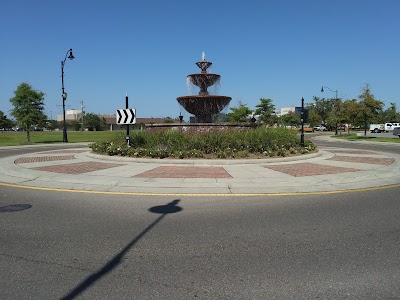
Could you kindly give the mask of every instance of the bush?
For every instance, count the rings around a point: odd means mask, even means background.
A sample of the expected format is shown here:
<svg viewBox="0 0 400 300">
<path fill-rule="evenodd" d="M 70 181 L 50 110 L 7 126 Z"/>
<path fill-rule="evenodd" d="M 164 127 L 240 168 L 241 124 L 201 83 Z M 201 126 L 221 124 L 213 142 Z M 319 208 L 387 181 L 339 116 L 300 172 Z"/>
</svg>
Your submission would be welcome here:
<svg viewBox="0 0 400 300">
<path fill-rule="evenodd" d="M 183 133 L 175 130 L 161 131 L 156 132 L 136 131 L 131 132 L 130 143 L 131 147 L 127 147 L 124 133 L 116 134 L 114 138 L 109 140 L 93 143 L 90 146 L 93 152 L 101 154 L 137 157 L 168 158 L 166 157 L 179 158 L 200 158 L 204 157 L 223 158 L 244 158 L 252 156 L 262 157 L 263 156 L 282 156 L 302 154 L 315 150 L 314 144 L 310 141 L 306 139 L 304 148 L 300 148 L 300 140 L 297 134 L 292 130 L 284 128 L 257 128 L 242 131 L 232 130 L 219 131 L 204 133 Z"/>
</svg>

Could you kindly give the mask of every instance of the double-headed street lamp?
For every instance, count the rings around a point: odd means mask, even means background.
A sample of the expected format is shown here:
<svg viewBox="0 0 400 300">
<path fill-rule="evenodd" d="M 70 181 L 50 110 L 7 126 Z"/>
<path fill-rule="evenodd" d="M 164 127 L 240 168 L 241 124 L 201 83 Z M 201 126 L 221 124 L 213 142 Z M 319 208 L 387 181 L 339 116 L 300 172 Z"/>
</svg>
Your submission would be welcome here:
<svg viewBox="0 0 400 300">
<path fill-rule="evenodd" d="M 74 57 L 72 53 L 72 49 L 69 49 L 67 53 L 66 54 L 65 58 L 62 62 L 61 60 L 61 70 L 62 74 L 61 79 L 62 77 L 62 96 L 63 104 L 62 102 L 63 110 L 63 142 L 66 143 L 68 142 L 67 133 L 66 122 L 65 103 L 65 102 L 67 98 L 67 93 L 65 93 L 64 86 L 64 66 L 67 58 L 68 58 L 73 61 Z"/>
<path fill-rule="evenodd" d="M 335 103 L 336 101 L 335 105 L 337 109 L 338 94 L 338 90 L 333 90 L 326 86 L 322 86 L 321 88 L 321 92 L 324 92 L 324 88 L 326 88 L 332 92 L 335 92 Z M 336 113 L 336 118 L 335 131 L 335 135 L 338 135 L 338 128 L 337 115 L 337 111 Z"/>
</svg>

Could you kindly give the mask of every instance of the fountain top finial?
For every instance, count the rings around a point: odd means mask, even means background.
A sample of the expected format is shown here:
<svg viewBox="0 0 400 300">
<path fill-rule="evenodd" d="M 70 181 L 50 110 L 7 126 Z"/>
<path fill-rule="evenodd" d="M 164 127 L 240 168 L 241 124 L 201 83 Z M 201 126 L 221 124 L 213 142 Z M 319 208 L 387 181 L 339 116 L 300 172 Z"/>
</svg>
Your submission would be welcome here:
<svg viewBox="0 0 400 300">
<path fill-rule="evenodd" d="M 213 64 L 210 62 L 206 61 L 205 54 L 204 50 L 202 53 L 202 59 L 201 61 L 196 63 L 197 66 L 201 69 L 201 73 L 207 73 L 207 68 L 211 66 Z"/>
</svg>

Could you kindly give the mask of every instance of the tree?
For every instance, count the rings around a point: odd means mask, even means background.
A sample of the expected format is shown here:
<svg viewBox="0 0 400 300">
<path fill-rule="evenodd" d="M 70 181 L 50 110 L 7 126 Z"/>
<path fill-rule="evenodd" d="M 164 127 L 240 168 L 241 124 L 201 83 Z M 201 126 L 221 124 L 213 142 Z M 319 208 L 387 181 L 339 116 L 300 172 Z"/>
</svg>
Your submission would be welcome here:
<svg viewBox="0 0 400 300">
<path fill-rule="evenodd" d="M 332 109 L 332 103 L 330 100 L 323 98 L 321 98 L 314 96 L 313 99 L 315 102 L 314 107 L 314 112 L 320 116 L 321 118 L 321 120 L 320 120 L 322 124 L 326 124 L 329 113 Z"/>
<path fill-rule="evenodd" d="M 99 131 L 105 128 L 106 122 L 104 118 L 100 118 L 98 115 L 91 113 L 86 113 L 85 115 L 84 124 L 90 131 L 93 130 Z"/>
<path fill-rule="evenodd" d="M 357 115 L 358 117 L 359 111 L 359 104 L 356 99 L 353 99 L 349 100 L 349 99 L 344 101 L 342 105 L 343 117 L 343 121 L 353 126 L 356 125 Z M 350 126 L 348 126 L 348 133 L 350 130 Z"/>
<path fill-rule="evenodd" d="M 317 113 L 316 112 L 314 108 L 314 104 L 307 104 L 308 116 L 308 124 L 312 127 L 314 127 L 321 124 L 321 120 L 322 120 L 321 116 Z"/>
<path fill-rule="evenodd" d="M 252 112 L 247 106 L 247 105 L 239 101 L 239 107 L 234 107 L 230 108 L 231 112 L 227 114 L 229 123 L 230 122 L 234 122 L 241 123 L 247 122 L 249 121 L 249 117 L 252 113 Z"/>
<path fill-rule="evenodd" d="M 363 87 L 361 95 L 359 95 L 360 103 L 360 114 L 364 119 L 364 134 L 366 137 L 367 130 L 367 126 L 368 122 L 372 123 L 377 121 L 377 116 L 383 111 L 383 107 L 384 103 L 383 102 L 379 100 L 375 100 L 374 96 L 371 91 L 369 85 L 370 84 L 365 84 L 364 89 Z"/>
<path fill-rule="evenodd" d="M 331 128 L 335 128 L 335 133 L 337 136 L 338 130 L 338 125 L 343 122 L 343 111 L 342 102 L 340 98 L 338 98 L 328 99 L 329 105 L 331 108 L 328 113 L 327 121 L 327 125 Z"/>
<path fill-rule="evenodd" d="M 5 114 L 1 111 L 0 112 L 0 129 L 4 129 L 11 128 L 13 123 L 11 119 L 10 121 Z"/>
<path fill-rule="evenodd" d="M 27 133 L 27 141 L 30 142 L 30 128 L 35 125 L 42 126 L 44 125 L 47 116 L 43 113 L 44 107 L 44 96 L 45 94 L 40 91 L 33 90 L 31 86 L 27 83 L 24 82 L 19 85 L 14 93 L 14 97 L 10 99 L 10 101 L 14 107 L 11 113 L 15 118 L 18 125 L 25 129 Z"/>
<path fill-rule="evenodd" d="M 58 121 L 54 120 L 48 120 L 46 123 L 46 127 L 47 129 L 52 131 L 58 128 L 60 128 L 59 125 Z"/>
<path fill-rule="evenodd" d="M 300 113 L 296 113 L 292 111 L 288 111 L 290 112 L 282 116 L 281 117 L 281 121 L 284 125 L 291 126 L 297 126 L 301 124 L 301 117 Z"/>
<path fill-rule="evenodd" d="M 399 115 L 396 110 L 396 103 L 392 103 L 394 102 L 390 103 L 390 107 L 383 112 L 382 117 L 380 120 L 380 123 L 393 122 L 400 122 Z"/>
<path fill-rule="evenodd" d="M 272 104 L 272 100 L 268 98 L 268 99 L 264 98 L 260 98 L 260 103 L 256 106 L 255 115 L 259 115 L 258 122 L 261 122 L 270 125 L 274 125 L 277 121 L 277 117 L 275 114 L 275 106 L 276 105 Z"/>
</svg>

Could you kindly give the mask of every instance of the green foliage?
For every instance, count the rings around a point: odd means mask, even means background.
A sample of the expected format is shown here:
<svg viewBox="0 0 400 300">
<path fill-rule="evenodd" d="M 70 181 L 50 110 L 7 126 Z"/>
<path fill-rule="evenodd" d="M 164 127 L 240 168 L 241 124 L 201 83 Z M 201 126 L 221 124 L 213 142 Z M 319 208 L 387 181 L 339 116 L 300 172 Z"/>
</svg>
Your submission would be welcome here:
<svg viewBox="0 0 400 300">
<path fill-rule="evenodd" d="M 290 126 L 297 126 L 301 124 L 301 117 L 299 113 L 296 113 L 292 111 L 289 112 L 289 113 L 282 116 L 281 117 L 281 121 L 283 125 Z"/>
<path fill-rule="evenodd" d="M 321 117 L 319 124 L 326 124 L 329 112 L 332 110 L 332 103 L 330 100 L 323 98 L 315 97 L 314 95 L 313 100 L 314 100 L 313 111 Z"/>
<path fill-rule="evenodd" d="M 67 130 L 78 131 L 80 130 L 82 126 L 80 121 L 74 120 L 69 120 L 65 122 L 67 123 L 66 124 Z M 64 128 L 62 127 L 62 125 L 63 127 L 62 123 L 60 129 Z M 92 127 L 92 129 L 91 132 L 93 129 Z"/>
<path fill-rule="evenodd" d="M 104 129 L 106 125 L 106 122 L 104 118 L 100 118 L 98 115 L 91 113 L 87 113 L 84 117 L 84 127 L 88 128 L 89 131 L 93 131 L 94 130 L 99 131 Z"/>
<path fill-rule="evenodd" d="M 350 100 L 346 100 L 342 103 L 343 117 L 343 121 L 344 123 L 353 124 L 353 125 L 357 124 L 357 117 L 359 113 L 359 104 L 358 104 L 356 99 L 352 99 Z M 350 130 L 350 127 L 348 127 L 348 130 Z"/>
<path fill-rule="evenodd" d="M 284 156 L 311 151 L 315 148 L 313 144 L 309 143 L 306 149 L 301 148 L 299 144 L 300 140 L 296 133 L 292 130 L 281 128 L 257 128 L 241 131 L 229 130 L 204 133 L 190 134 L 184 133 L 174 130 L 156 132 L 138 131 L 131 132 L 131 147 L 127 147 L 124 134 L 117 135 L 115 139 L 111 139 L 91 144 L 93 152 L 110 155 L 116 155 L 136 157 L 171 158 L 199 158 L 203 157 L 218 158 L 242 158 L 256 156 Z"/>
<path fill-rule="evenodd" d="M 58 121 L 54 120 L 50 120 L 46 122 L 46 129 L 50 130 L 54 130 L 58 128 L 62 128 L 58 126 L 60 125 L 59 124 Z"/>
<path fill-rule="evenodd" d="M 378 121 L 378 115 L 383 112 L 383 107 L 384 103 L 379 100 L 375 100 L 375 99 L 369 87 L 369 84 L 365 84 L 364 89 L 363 87 L 362 92 L 359 96 L 360 101 L 359 104 L 359 118 L 364 119 L 364 131 L 366 135 L 367 129 L 367 123 L 373 123 Z"/>
<path fill-rule="evenodd" d="M 27 141 L 30 142 L 30 128 L 35 125 L 42 126 L 45 124 L 46 117 L 43 112 L 44 106 L 44 93 L 32 89 L 31 85 L 24 82 L 19 85 L 14 93 L 14 97 L 10 99 L 10 101 L 14 107 L 11 114 L 16 118 L 17 124 L 26 130 L 27 134 Z"/>
<path fill-rule="evenodd" d="M 6 115 L 1 111 L 0 112 L 0 129 L 7 129 L 12 127 L 13 125 L 13 121 L 8 119 Z"/>
<path fill-rule="evenodd" d="M 379 119 L 379 123 L 392 122 L 400 122 L 400 114 L 398 113 L 397 112 L 396 107 L 396 103 L 392 103 L 394 102 L 390 103 L 390 107 L 384 111 Z"/>
<path fill-rule="evenodd" d="M 240 102 L 239 103 L 239 107 L 232 107 L 230 108 L 231 112 L 227 114 L 228 120 L 229 122 L 236 123 L 242 123 L 249 122 L 249 117 L 252 113 L 252 110 L 249 109 L 247 105 Z"/>
<path fill-rule="evenodd" d="M 359 94 L 360 104 L 360 115 L 363 116 L 367 120 L 372 123 L 377 121 L 377 116 L 383 111 L 383 107 L 384 103 L 383 102 L 379 100 L 375 100 L 374 96 L 371 91 L 369 87 L 369 84 L 366 84 L 362 90 L 362 94 L 360 96 Z"/>
<path fill-rule="evenodd" d="M 274 100 L 264 98 L 260 98 L 260 103 L 256 106 L 255 115 L 259 115 L 258 122 L 260 122 L 265 124 L 272 125 L 271 126 L 277 122 L 277 116 L 274 114 L 275 110 L 275 105 L 271 103 Z"/>
<path fill-rule="evenodd" d="M 314 127 L 320 124 L 321 124 L 321 118 L 316 112 L 312 111 L 309 114 L 308 118 L 308 122 L 312 128 L 313 127 Z"/>
</svg>

